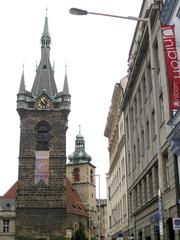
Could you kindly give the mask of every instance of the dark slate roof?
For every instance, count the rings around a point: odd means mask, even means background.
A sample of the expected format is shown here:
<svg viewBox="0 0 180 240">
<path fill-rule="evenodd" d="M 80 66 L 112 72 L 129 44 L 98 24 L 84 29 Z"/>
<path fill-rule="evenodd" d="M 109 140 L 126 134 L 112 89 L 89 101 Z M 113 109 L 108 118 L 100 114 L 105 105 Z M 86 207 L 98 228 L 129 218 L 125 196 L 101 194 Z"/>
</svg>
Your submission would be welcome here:
<svg viewBox="0 0 180 240">
<path fill-rule="evenodd" d="M 37 97 L 45 90 L 49 97 L 54 97 L 57 93 L 57 89 L 54 77 L 53 69 L 52 69 L 49 57 L 50 53 L 50 48 L 51 38 L 49 32 L 48 24 L 48 20 L 47 15 L 45 19 L 44 30 L 41 39 L 41 58 L 39 66 L 38 66 L 34 82 L 31 91 L 34 96 Z"/>
<path fill-rule="evenodd" d="M 75 146 L 75 150 L 72 154 L 68 156 L 68 158 L 70 161 L 70 163 L 68 164 L 83 163 L 90 162 L 92 159 L 90 155 L 86 153 L 85 148 L 85 143 L 83 135 L 79 132 L 79 133 L 76 137 Z"/>
<path fill-rule="evenodd" d="M 26 92 L 25 87 L 24 73 L 24 70 L 22 74 L 19 90 L 19 93 L 25 93 Z"/>
<path fill-rule="evenodd" d="M 69 94 L 69 89 L 68 82 L 67 73 L 65 73 L 64 84 L 63 89 L 63 93 L 68 94 Z"/>
<path fill-rule="evenodd" d="M 49 97 L 54 97 L 57 93 L 57 89 L 56 85 L 52 68 L 50 62 L 49 58 L 48 53 L 49 50 L 47 48 L 42 50 L 42 55 L 40 63 L 38 68 L 37 71 L 32 89 L 31 91 L 34 96 L 37 97 L 45 90 Z"/>
</svg>

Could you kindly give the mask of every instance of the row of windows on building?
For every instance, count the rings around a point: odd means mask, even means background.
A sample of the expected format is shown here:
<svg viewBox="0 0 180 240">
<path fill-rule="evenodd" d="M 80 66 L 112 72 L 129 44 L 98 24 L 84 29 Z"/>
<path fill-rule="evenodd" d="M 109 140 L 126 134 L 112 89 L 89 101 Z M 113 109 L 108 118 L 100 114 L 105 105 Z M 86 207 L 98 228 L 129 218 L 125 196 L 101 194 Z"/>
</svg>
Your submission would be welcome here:
<svg viewBox="0 0 180 240">
<path fill-rule="evenodd" d="M 144 205 L 154 197 L 157 196 L 158 190 L 158 168 L 157 164 L 152 168 L 148 171 L 148 172 L 136 185 L 128 194 L 129 206 L 129 212 L 130 216 L 134 212 L 140 208 Z"/>
<path fill-rule="evenodd" d="M 128 151 L 128 161 L 130 161 L 131 153 L 133 158 L 132 161 L 132 168 L 134 169 L 138 161 L 140 161 L 140 158 L 144 156 L 146 149 L 150 148 L 150 143 L 155 140 L 156 135 L 155 122 L 155 112 L 153 104 L 154 101 L 153 96 L 152 87 L 152 83 L 150 75 L 150 65 L 145 71 L 144 76 L 143 76 L 131 106 L 131 110 L 126 118 L 126 136 L 129 148 Z M 158 76 L 159 100 L 160 107 L 160 111 L 158 114 L 158 120 L 159 118 L 158 126 L 160 127 L 164 122 L 164 103 L 160 77 L 160 70 Z M 129 163 L 129 167 L 128 171 L 131 171 Z"/>
<path fill-rule="evenodd" d="M 156 163 L 147 173 L 134 187 L 133 189 L 129 191 L 128 195 L 129 213 L 130 215 L 148 202 L 152 200 L 152 198 L 156 197 L 158 193 L 159 184 L 158 169 L 158 164 Z M 164 176 L 162 176 L 164 179 L 164 185 L 165 189 L 169 189 L 169 185 L 170 177 L 169 179 L 170 173 L 170 163 L 169 165 L 170 160 L 168 155 L 168 151 L 163 152 L 163 160 Z"/>
<path fill-rule="evenodd" d="M 109 223 L 110 228 L 114 228 L 112 227 L 117 226 L 120 224 L 125 220 L 127 219 L 127 201 L 126 203 L 127 199 L 125 192 L 122 197 L 123 198 L 119 200 L 115 207 L 112 207 L 112 215 L 109 216 Z M 110 205 L 111 207 L 111 202 Z"/>
<path fill-rule="evenodd" d="M 156 163 L 147 173 L 128 193 L 128 197 L 129 213 L 130 215 L 137 210 L 143 206 L 148 202 L 158 195 L 159 182 L 158 169 L 158 164 Z M 163 156 L 163 169 L 164 175 L 161 177 L 163 177 L 164 187 L 165 190 L 169 188 L 170 184 L 170 160 L 168 154 L 168 150 L 167 150 L 162 154 Z M 175 157 L 175 156 L 176 155 L 172 156 Z"/>
<path fill-rule="evenodd" d="M 109 146 L 110 161 L 112 162 L 117 152 L 119 145 L 120 142 L 124 135 L 124 128 L 123 119 L 120 120 L 122 121 L 118 122 L 120 123 L 116 125 L 116 130 L 114 131 L 115 133 L 113 136 L 113 138 Z"/>
<path fill-rule="evenodd" d="M 111 183 L 110 184 L 108 188 L 108 197 L 110 201 L 111 199 L 112 198 L 117 194 L 121 193 L 121 187 L 124 186 L 125 186 L 125 161 L 123 157 L 121 161 L 119 161 L 121 165 L 118 169 L 117 167 L 116 173 L 115 173 Z"/>
</svg>

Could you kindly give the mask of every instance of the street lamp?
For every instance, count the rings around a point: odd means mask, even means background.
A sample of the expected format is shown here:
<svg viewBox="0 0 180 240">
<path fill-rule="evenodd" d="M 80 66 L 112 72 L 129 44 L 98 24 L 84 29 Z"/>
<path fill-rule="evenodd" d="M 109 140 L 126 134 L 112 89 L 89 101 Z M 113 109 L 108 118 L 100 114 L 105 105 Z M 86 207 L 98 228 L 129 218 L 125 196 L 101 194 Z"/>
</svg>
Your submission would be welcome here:
<svg viewBox="0 0 180 240">
<path fill-rule="evenodd" d="M 155 127 L 157 142 L 158 165 L 159 171 L 159 199 L 159 217 L 160 235 L 161 239 L 164 239 L 164 235 L 163 216 L 162 207 L 163 204 L 162 199 L 164 191 L 164 187 L 162 178 L 163 174 L 163 161 L 161 149 L 160 135 L 159 131 L 158 122 L 158 112 L 160 112 L 160 110 L 158 94 L 157 89 L 158 91 L 157 84 L 157 76 L 155 66 L 155 59 L 153 49 L 153 42 L 152 37 L 151 22 L 150 18 L 145 18 L 129 16 L 123 16 L 108 14 L 94 12 L 90 12 L 82 9 L 74 8 L 70 8 L 69 12 L 74 15 L 85 15 L 89 14 L 103 16 L 107 17 L 122 18 L 120 19 L 134 20 L 138 22 L 144 22 L 147 24 L 149 39 L 150 60 L 151 66 L 151 74 L 153 89 L 154 89 L 153 93 L 155 113 L 155 120 L 156 122 Z"/>
</svg>

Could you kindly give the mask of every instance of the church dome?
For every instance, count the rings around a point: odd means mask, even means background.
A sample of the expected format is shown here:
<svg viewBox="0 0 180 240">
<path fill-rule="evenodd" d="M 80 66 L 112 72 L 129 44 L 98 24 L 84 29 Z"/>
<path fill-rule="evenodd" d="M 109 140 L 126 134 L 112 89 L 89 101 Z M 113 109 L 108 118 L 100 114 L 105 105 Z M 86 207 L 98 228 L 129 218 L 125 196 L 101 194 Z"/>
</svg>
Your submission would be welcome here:
<svg viewBox="0 0 180 240">
<path fill-rule="evenodd" d="M 79 133 L 76 137 L 75 146 L 75 150 L 72 154 L 68 156 L 68 158 L 72 164 L 77 163 L 90 162 L 92 159 L 90 155 L 86 153 L 85 148 L 85 144 L 84 137 L 81 133 L 79 129 Z"/>
</svg>

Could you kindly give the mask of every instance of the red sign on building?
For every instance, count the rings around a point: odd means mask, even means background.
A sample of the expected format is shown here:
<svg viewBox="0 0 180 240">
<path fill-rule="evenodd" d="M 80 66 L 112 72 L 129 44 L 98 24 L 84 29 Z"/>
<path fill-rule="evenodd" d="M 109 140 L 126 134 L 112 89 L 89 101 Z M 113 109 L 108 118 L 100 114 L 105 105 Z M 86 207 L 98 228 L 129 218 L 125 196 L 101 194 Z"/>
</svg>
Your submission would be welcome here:
<svg viewBox="0 0 180 240">
<path fill-rule="evenodd" d="M 174 25 L 163 25 L 161 26 L 162 32 L 162 36 L 164 44 L 165 54 L 166 57 L 167 71 L 169 83 L 170 97 L 170 111 L 176 111 L 179 109 L 180 105 L 180 70 L 176 45 L 175 33 L 174 29 Z"/>
</svg>

